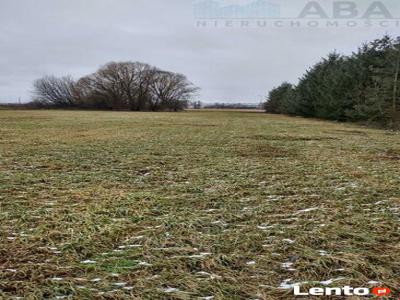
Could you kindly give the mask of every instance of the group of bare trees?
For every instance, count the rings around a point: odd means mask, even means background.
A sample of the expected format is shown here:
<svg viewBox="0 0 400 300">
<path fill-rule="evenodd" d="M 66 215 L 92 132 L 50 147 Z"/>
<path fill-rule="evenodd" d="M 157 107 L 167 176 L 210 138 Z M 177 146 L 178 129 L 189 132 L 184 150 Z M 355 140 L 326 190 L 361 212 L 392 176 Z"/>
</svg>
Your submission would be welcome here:
<svg viewBox="0 0 400 300">
<path fill-rule="evenodd" d="M 39 106 L 50 106 L 62 108 L 71 108 L 69 107 L 104 109 L 142 111 L 159 111 L 163 110 L 178 111 L 186 107 L 187 103 L 196 93 L 197 89 L 184 75 L 161 70 L 150 65 L 138 62 L 111 62 L 102 67 L 96 72 L 90 75 L 84 77 L 76 81 L 69 76 L 58 78 L 53 76 L 49 76 L 36 80 L 34 84 L 34 102 Z"/>
</svg>

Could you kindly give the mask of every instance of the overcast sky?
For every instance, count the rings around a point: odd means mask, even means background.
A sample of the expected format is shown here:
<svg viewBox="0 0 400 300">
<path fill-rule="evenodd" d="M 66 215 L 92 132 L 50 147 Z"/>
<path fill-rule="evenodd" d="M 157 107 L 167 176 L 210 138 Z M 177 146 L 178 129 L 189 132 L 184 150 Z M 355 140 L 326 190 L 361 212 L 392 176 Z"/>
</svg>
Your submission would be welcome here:
<svg viewBox="0 0 400 300">
<path fill-rule="evenodd" d="M 399 33 L 399 27 L 359 26 L 352 28 L 345 27 L 329 28 L 322 26 L 318 28 L 260 27 L 253 25 L 247 28 L 219 26 L 197 26 L 193 13 L 193 1 L 189 0 L 0 0 L 0 102 L 16 102 L 20 96 L 23 101 L 30 100 L 33 79 L 49 74 L 61 75 L 70 74 L 76 78 L 93 72 L 101 65 L 110 61 L 124 61 L 129 60 L 146 62 L 168 70 L 183 73 L 195 84 L 201 88 L 199 99 L 208 102 L 216 101 L 235 102 L 259 102 L 269 89 L 285 80 L 293 82 L 311 65 L 333 49 L 343 53 L 350 53 L 361 43 L 388 33 L 395 35 Z M 241 5 L 254 0 L 237 0 Z M 231 0 L 216 0 L 223 4 Z M 287 9 L 290 3 L 286 3 L 283 9 Z"/>
</svg>

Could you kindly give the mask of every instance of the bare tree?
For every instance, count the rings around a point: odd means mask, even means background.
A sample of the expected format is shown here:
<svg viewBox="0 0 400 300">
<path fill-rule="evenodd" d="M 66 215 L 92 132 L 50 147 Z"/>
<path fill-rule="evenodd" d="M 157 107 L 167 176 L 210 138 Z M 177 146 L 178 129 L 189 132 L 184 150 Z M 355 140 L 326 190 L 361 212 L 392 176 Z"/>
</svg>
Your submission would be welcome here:
<svg viewBox="0 0 400 300">
<path fill-rule="evenodd" d="M 74 106 L 75 102 L 75 87 L 76 83 L 71 76 L 67 76 L 59 78 L 54 76 L 46 76 L 40 79 L 39 79 L 34 82 L 34 100 L 39 103 L 43 105 L 52 105 L 58 107 L 69 107 Z"/>
<path fill-rule="evenodd" d="M 78 85 L 80 92 L 80 98 L 84 100 L 94 102 L 104 107 L 105 106 L 114 109 L 123 109 L 140 110 L 144 109 L 148 90 L 149 83 L 151 80 L 148 75 L 151 69 L 149 65 L 140 63 L 126 62 L 117 63 L 113 62 L 101 68 L 95 73 L 80 79 Z"/>
<path fill-rule="evenodd" d="M 161 109 L 168 110 L 172 110 L 176 111 L 181 110 L 187 106 L 189 101 L 193 95 L 198 89 L 190 82 L 187 79 L 184 75 L 163 71 L 158 71 L 155 77 L 151 86 L 152 97 L 151 98 L 152 100 L 150 106 L 152 111 Z"/>
<path fill-rule="evenodd" d="M 122 78 L 122 74 L 120 67 L 117 63 L 110 63 L 99 69 L 96 73 L 84 77 L 79 80 L 78 83 L 79 92 L 81 101 L 85 102 L 86 101 L 96 103 L 108 108 L 119 109 L 126 107 L 128 102 L 124 93 Z"/>
<path fill-rule="evenodd" d="M 146 64 L 140 63 L 135 63 L 138 76 L 136 78 L 135 99 L 131 103 L 131 110 L 139 111 L 147 109 L 151 100 L 151 86 L 155 79 L 158 71 L 157 68 L 151 66 Z"/>
</svg>

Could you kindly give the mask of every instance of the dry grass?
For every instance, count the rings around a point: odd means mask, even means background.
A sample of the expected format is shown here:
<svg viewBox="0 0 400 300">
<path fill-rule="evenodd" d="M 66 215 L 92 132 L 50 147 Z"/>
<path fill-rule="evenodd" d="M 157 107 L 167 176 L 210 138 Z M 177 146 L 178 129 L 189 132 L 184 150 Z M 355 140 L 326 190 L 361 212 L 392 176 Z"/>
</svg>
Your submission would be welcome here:
<svg viewBox="0 0 400 300">
<path fill-rule="evenodd" d="M 328 122 L 241 112 L 131 113 L 40 111 L 0 111 L 0 299 L 7 299 L 171 299 L 293 299 L 291 289 L 280 289 L 281 283 L 308 282 L 304 286 L 319 286 L 320 282 L 340 278 L 334 285 L 368 286 L 370 281 L 378 281 L 398 292 L 400 269 L 400 235 L 399 230 L 400 198 L 400 134 Z"/>
</svg>

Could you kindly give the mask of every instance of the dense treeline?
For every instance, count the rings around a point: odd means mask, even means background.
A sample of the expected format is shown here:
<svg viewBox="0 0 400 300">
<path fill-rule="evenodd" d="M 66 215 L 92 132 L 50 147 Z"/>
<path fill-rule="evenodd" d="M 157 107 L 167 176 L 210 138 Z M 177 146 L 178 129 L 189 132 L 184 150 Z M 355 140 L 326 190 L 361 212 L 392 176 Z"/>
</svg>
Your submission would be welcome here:
<svg viewBox="0 0 400 300">
<path fill-rule="evenodd" d="M 343 121 L 365 121 L 371 123 L 378 123 L 385 126 L 394 127 L 399 127 L 400 119 L 399 101 L 400 38 L 394 39 L 388 36 L 363 45 L 359 50 L 348 57 L 333 52 L 309 69 L 299 80 L 298 85 L 293 85 L 286 82 L 270 91 L 265 107 L 267 112 L 320 118 Z"/>
<path fill-rule="evenodd" d="M 125 62 L 119 63 L 111 62 L 101 68 L 95 73 L 76 80 L 69 76 L 59 78 L 53 76 L 49 76 L 36 80 L 34 84 L 34 101 L 30 104 L 39 107 L 76 108 L 145 111 L 159 111 L 163 110 L 178 111 L 186 107 L 188 102 L 197 90 L 184 75 L 161 70 L 150 65 L 138 62 Z"/>
</svg>

